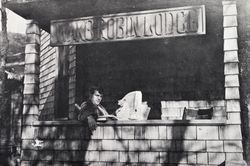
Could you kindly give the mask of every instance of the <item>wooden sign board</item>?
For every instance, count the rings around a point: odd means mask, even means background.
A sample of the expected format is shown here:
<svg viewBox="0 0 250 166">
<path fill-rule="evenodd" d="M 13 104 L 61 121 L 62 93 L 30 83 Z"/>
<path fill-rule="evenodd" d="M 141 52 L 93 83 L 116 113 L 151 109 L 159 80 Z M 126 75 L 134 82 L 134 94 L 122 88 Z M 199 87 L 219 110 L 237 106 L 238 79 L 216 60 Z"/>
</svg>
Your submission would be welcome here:
<svg viewBox="0 0 250 166">
<path fill-rule="evenodd" d="M 196 35 L 206 34 L 205 23 L 205 6 L 203 5 L 201 6 L 194 6 L 177 8 L 165 9 L 152 10 L 136 12 L 114 14 L 101 16 L 85 17 L 73 19 L 57 20 L 51 21 L 51 45 L 70 45 L 79 44 L 100 42 L 117 41 L 136 40 L 158 38 L 175 37 L 179 36 Z"/>
</svg>

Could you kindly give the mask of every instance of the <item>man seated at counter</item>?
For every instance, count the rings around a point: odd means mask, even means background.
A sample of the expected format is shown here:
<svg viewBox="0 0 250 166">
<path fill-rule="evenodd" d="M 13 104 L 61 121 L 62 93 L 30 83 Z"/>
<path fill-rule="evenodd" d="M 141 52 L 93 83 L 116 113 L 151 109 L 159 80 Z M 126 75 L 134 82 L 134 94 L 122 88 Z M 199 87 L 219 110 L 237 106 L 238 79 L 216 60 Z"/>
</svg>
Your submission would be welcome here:
<svg viewBox="0 0 250 166">
<path fill-rule="evenodd" d="M 89 129 L 92 131 L 96 129 L 97 125 L 97 123 L 96 122 L 98 117 L 104 115 L 108 115 L 108 113 L 104 107 L 100 104 L 102 100 L 103 94 L 103 92 L 101 88 L 97 87 L 91 87 L 89 90 L 89 96 L 88 100 L 82 103 L 80 107 L 80 111 L 78 116 L 78 120 L 85 121 L 89 122 L 88 123 Z"/>
</svg>

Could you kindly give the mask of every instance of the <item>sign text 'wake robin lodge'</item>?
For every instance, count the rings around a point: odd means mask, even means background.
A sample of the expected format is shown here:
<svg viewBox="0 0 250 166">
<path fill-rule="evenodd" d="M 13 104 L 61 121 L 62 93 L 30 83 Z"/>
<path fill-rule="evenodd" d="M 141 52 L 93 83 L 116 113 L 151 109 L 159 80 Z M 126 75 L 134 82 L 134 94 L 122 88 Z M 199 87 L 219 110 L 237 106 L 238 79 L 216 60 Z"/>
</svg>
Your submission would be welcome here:
<svg viewBox="0 0 250 166">
<path fill-rule="evenodd" d="M 205 34 L 205 10 L 204 6 L 195 6 L 193 7 L 188 7 L 165 9 L 155 10 L 151 10 L 139 12 L 134 12 L 117 14 L 100 16 L 86 17 L 79 18 L 75 19 L 59 20 L 51 21 L 51 45 L 61 45 L 80 44 L 96 42 L 112 41 L 133 40 L 153 38 L 159 38 L 181 36 L 190 35 Z"/>
</svg>

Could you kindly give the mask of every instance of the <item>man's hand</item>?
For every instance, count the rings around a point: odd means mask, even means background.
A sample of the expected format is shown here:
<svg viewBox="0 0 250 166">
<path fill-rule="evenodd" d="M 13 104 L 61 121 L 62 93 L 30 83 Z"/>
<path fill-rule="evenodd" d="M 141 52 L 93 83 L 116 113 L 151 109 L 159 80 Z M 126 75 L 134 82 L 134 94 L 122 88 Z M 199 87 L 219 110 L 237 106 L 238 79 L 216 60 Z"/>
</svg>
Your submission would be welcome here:
<svg viewBox="0 0 250 166">
<path fill-rule="evenodd" d="M 97 125 L 96 121 L 93 116 L 91 116 L 91 115 L 87 117 L 89 129 L 92 131 L 96 129 Z"/>
</svg>

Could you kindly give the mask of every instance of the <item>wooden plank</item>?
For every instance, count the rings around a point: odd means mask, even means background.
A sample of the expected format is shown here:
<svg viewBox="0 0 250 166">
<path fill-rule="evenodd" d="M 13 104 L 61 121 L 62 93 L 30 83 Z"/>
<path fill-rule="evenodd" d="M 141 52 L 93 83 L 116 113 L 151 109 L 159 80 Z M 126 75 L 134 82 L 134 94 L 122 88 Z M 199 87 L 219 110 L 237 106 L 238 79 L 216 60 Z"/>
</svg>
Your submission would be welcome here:
<svg viewBox="0 0 250 166">
<path fill-rule="evenodd" d="M 55 71 L 55 67 L 53 66 L 48 67 L 46 70 L 45 70 L 41 72 L 40 73 L 40 78 L 41 78 Z"/>
<path fill-rule="evenodd" d="M 58 49 L 58 53 L 56 59 L 57 59 L 56 68 L 56 72 L 57 78 L 55 84 L 55 117 L 58 118 L 63 118 L 68 117 L 69 101 L 69 58 L 68 59 L 69 53 L 69 47 L 65 47 L 59 47 Z"/>
<path fill-rule="evenodd" d="M 42 88 L 50 85 L 55 83 L 55 79 L 53 78 L 49 78 L 49 79 L 42 81 L 40 81 L 39 88 Z"/>
</svg>

